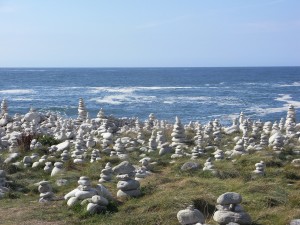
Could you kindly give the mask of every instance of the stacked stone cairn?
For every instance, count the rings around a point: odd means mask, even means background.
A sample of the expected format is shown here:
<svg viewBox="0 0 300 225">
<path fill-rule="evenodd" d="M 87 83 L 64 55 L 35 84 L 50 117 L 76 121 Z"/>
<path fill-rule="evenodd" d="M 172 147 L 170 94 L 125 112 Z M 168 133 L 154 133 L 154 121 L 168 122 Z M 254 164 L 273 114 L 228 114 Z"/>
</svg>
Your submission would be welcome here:
<svg viewBox="0 0 300 225">
<path fill-rule="evenodd" d="M 117 175 L 117 179 L 121 180 L 117 183 L 117 188 L 119 189 L 117 193 L 117 197 L 137 197 L 141 194 L 139 181 L 135 180 L 134 181 L 135 173 L 135 167 L 134 167 L 127 161 L 123 161 L 123 162 L 113 168 L 113 172 Z"/>
<path fill-rule="evenodd" d="M 273 150 L 277 153 L 281 153 L 283 149 L 284 143 L 283 139 L 284 140 L 283 134 L 282 136 L 281 133 L 278 133 L 276 136 L 274 141 L 272 145 L 273 145 Z"/>
<path fill-rule="evenodd" d="M 180 210 L 177 214 L 177 218 L 180 224 L 185 225 L 200 225 L 204 223 L 205 222 L 205 218 L 203 214 L 197 209 L 195 209 L 194 205 L 190 205 L 185 209 L 184 210 Z"/>
<path fill-rule="evenodd" d="M 91 154 L 91 158 L 90 162 L 92 163 L 100 160 L 101 159 L 100 155 L 100 151 L 97 149 L 93 149 Z"/>
<path fill-rule="evenodd" d="M 211 121 L 209 121 L 207 125 L 204 128 L 204 133 L 203 137 L 208 146 L 212 145 L 213 133 L 213 122 Z"/>
<path fill-rule="evenodd" d="M 179 118 L 177 116 L 175 122 L 175 123 L 173 127 L 173 132 L 171 133 L 172 141 L 172 147 L 175 147 L 179 145 L 183 145 L 185 142 L 185 132 L 184 127 L 181 122 Z"/>
<path fill-rule="evenodd" d="M 149 148 L 148 152 L 155 152 L 157 149 L 157 145 L 155 133 L 155 130 L 153 130 L 151 136 L 149 140 Z"/>
<path fill-rule="evenodd" d="M 225 225 L 231 223 L 242 225 L 252 224 L 252 221 L 250 215 L 244 211 L 243 207 L 239 204 L 242 202 L 242 197 L 240 194 L 233 192 L 227 192 L 218 197 L 217 202 L 218 205 L 215 207 L 218 209 L 214 214 L 213 219 L 218 223 L 221 225 Z"/>
<path fill-rule="evenodd" d="M 216 171 L 212 161 L 212 158 L 208 158 L 204 164 L 203 171 L 209 171 L 213 173 L 214 175 L 216 172 Z"/>
<path fill-rule="evenodd" d="M 84 102 L 82 98 L 79 99 L 78 112 L 78 116 L 77 120 L 81 122 L 84 122 L 87 118 L 87 110 L 86 110 Z"/>
<path fill-rule="evenodd" d="M 216 161 L 218 161 L 223 160 L 225 156 L 223 150 L 218 149 L 213 153 L 214 155 L 214 157 Z"/>
<path fill-rule="evenodd" d="M 242 155 L 246 153 L 245 151 L 244 144 L 244 139 L 242 138 L 238 140 L 232 152 L 231 156 L 235 156 Z"/>
<path fill-rule="evenodd" d="M 162 145 L 166 142 L 166 138 L 163 132 L 164 131 L 157 131 L 156 141 L 158 149 L 159 148 L 161 148 L 161 144 Z"/>
<path fill-rule="evenodd" d="M 260 162 L 255 164 L 256 169 L 253 171 L 253 173 L 256 177 L 256 175 L 260 176 L 264 176 L 265 174 L 265 166 L 266 168 L 264 161 L 260 161 Z"/>
<path fill-rule="evenodd" d="M 109 133 L 110 130 L 108 128 L 107 132 L 103 133 L 102 134 L 103 139 L 102 140 L 102 152 L 107 153 L 105 154 L 110 154 L 111 151 L 111 147 L 113 143 L 113 135 L 110 131 Z"/>
<path fill-rule="evenodd" d="M 61 161 L 64 162 L 68 161 L 70 158 L 68 150 L 64 150 L 62 154 L 61 155 Z"/>
<path fill-rule="evenodd" d="M 124 144 L 122 142 L 121 138 L 118 138 L 115 142 L 115 144 L 113 148 L 115 150 L 116 154 L 119 159 L 124 160 L 128 158 L 128 155 L 125 148 Z"/>
<path fill-rule="evenodd" d="M 64 169 L 63 171 L 63 163 L 61 162 L 56 162 L 55 161 L 54 166 L 51 172 L 51 177 L 54 176 L 58 175 L 59 174 L 63 173 Z"/>
<path fill-rule="evenodd" d="M 95 188 L 91 187 L 91 183 L 89 178 L 85 176 L 82 176 L 78 181 L 79 186 L 64 196 L 64 199 L 67 200 L 67 205 L 70 207 L 74 206 L 76 203 L 81 202 L 81 205 L 88 203 L 87 207 L 87 211 L 90 213 L 100 213 L 105 211 L 106 207 L 109 203 L 108 198 L 111 196 L 109 192 L 103 185 L 99 185 Z"/>
<path fill-rule="evenodd" d="M 49 181 L 42 181 L 36 184 L 38 186 L 38 190 L 40 193 L 40 197 L 39 202 L 41 203 L 45 203 L 53 200 L 54 196 L 54 194 L 52 190 L 52 188 Z"/>
<path fill-rule="evenodd" d="M 263 132 L 261 135 L 260 142 L 260 146 L 261 148 L 265 148 L 268 147 L 269 143 L 269 138 L 267 134 Z"/>
<path fill-rule="evenodd" d="M 171 155 L 172 160 L 173 159 L 180 158 L 186 155 L 186 154 L 183 149 L 182 145 L 177 145 L 175 149 L 175 153 Z"/>
<path fill-rule="evenodd" d="M 105 167 L 105 168 L 101 170 L 100 178 L 99 181 L 100 183 L 105 182 L 110 182 L 112 179 L 113 170 L 112 172 L 112 166 L 110 162 L 108 162 Z"/>
<path fill-rule="evenodd" d="M 214 142 L 216 145 L 220 145 L 219 144 L 222 138 L 221 127 L 222 129 L 221 123 L 220 125 L 219 120 L 215 119 L 213 122 L 213 134 Z"/>
</svg>

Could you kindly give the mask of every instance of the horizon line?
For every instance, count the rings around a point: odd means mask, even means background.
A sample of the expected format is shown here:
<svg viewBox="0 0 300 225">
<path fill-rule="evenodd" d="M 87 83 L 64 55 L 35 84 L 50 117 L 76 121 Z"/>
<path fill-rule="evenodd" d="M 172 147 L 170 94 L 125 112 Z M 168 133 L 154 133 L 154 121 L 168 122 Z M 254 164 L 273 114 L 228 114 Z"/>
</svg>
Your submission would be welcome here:
<svg viewBox="0 0 300 225">
<path fill-rule="evenodd" d="M 300 67 L 300 65 L 295 65 L 297 66 L 3 66 L 5 67 L 0 66 L 0 69 L 11 69 L 15 68 L 22 69 L 36 68 L 49 69 L 96 69 L 114 68 L 116 69 L 129 68 L 135 69 L 144 68 L 263 68 L 290 67 Z"/>
</svg>

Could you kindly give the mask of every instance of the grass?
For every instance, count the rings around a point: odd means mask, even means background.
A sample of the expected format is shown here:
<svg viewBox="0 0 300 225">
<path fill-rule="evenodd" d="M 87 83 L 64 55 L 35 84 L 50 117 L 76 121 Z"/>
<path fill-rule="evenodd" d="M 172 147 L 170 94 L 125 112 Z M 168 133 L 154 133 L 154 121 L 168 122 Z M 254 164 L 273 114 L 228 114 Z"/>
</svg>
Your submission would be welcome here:
<svg viewBox="0 0 300 225">
<path fill-rule="evenodd" d="M 0 211 L 1 219 L 0 224 L 78 224 L 133 225 L 148 224 L 167 225 L 178 224 L 176 216 L 177 212 L 191 204 L 205 214 L 207 224 L 217 224 L 211 219 L 215 209 L 216 200 L 220 194 L 231 191 L 240 193 L 243 198 L 242 205 L 252 218 L 255 225 L 283 225 L 296 218 L 300 218 L 300 170 L 290 165 L 290 161 L 295 158 L 288 149 L 283 154 L 275 155 L 269 148 L 261 152 L 239 157 L 234 162 L 227 160 L 213 162 L 218 173 L 214 175 L 201 169 L 190 172 L 184 172 L 179 169 L 189 158 L 176 159 L 175 164 L 170 164 L 170 155 L 158 156 L 158 151 L 148 155 L 158 164 L 153 169 L 154 174 L 141 181 L 142 196 L 135 198 L 123 199 L 109 205 L 109 209 L 105 214 L 91 215 L 86 212 L 84 207 L 77 205 L 69 209 L 65 201 L 59 200 L 44 204 L 38 204 L 39 195 L 37 188 L 33 184 L 44 179 L 52 183 L 56 198 L 60 199 L 67 193 L 77 187 L 77 181 L 80 176 L 89 176 L 95 186 L 97 184 L 101 171 L 109 160 L 115 167 L 121 160 L 110 160 L 109 156 L 104 156 L 98 162 L 79 165 L 69 162 L 65 163 L 65 173 L 54 178 L 40 169 L 6 167 L 9 180 L 14 181 L 9 185 L 10 191 L 5 198 L 0 200 Z M 255 169 L 254 164 L 262 160 L 266 163 L 266 176 L 254 178 L 251 173 Z M 233 148 L 232 136 L 224 136 L 220 148 L 225 151 Z M 111 182 L 104 184 L 115 197 L 117 192 L 116 185 L 118 181 L 114 178 Z M 59 177 L 70 181 L 66 186 L 59 187 L 54 184 Z M 138 152 L 131 152 L 130 162 L 138 164 L 139 156 Z M 208 156 L 196 160 L 202 167 Z M 192 150 L 192 144 L 188 150 Z"/>
</svg>

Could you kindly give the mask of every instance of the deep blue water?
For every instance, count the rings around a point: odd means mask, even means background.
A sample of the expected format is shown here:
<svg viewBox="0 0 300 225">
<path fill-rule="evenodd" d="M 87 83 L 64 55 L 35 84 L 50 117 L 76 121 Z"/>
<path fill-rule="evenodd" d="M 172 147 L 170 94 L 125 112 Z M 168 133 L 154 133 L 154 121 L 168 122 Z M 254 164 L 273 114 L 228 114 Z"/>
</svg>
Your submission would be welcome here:
<svg viewBox="0 0 300 225">
<path fill-rule="evenodd" d="M 78 98 L 82 97 L 91 116 L 95 117 L 101 107 L 107 115 L 111 114 L 117 117 L 138 117 L 144 121 L 152 111 L 160 119 L 165 119 L 172 122 L 177 114 L 185 122 L 198 120 L 203 123 L 215 118 L 220 119 L 223 123 L 227 123 L 233 115 L 237 115 L 242 111 L 252 119 L 260 118 L 264 121 L 269 120 L 273 121 L 285 117 L 288 104 L 293 103 L 296 108 L 300 108 L 300 67 L 275 67 L 255 68 L 250 68 L 31 68 L 0 68 L 0 101 L 5 97 L 8 101 L 10 114 L 20 113 L 25 114 L 31 106 L 39 110 L 49 110 L 58 111 L 69 117 L 77 117 Z"/>
</svg>

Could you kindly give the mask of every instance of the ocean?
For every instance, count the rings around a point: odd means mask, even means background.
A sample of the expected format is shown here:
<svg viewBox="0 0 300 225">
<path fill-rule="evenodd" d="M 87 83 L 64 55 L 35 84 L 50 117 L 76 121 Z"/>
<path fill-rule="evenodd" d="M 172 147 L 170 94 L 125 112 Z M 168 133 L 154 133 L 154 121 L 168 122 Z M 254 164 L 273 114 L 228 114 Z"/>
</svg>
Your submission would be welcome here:
<svg viewBox="0 0 300 225">
<path fill-rule="evenodd" d="M 237 67 L 235 68 L 0 68 L 0 101 L 4 98 L 8 101 L 10 115 L 17 113 L 25 114 L 32 106 L 40 111 L 56 111 L 67 117 L 76 118 L 79 97 L 83 98 L 90 116 L 95 117 L 101 107 L 107 115 L 112 115 L 116 117 L 139 117 L 141 121 L 147 119 L 150 113 L 154 113 L 157 119 L 174 122 L 175 116 L 179 116 L 183 122 L 196 121 L 205 123 L 216 118 L 224 124 L 231 124 L 231 119 L 243 111 L 246 116 L 254 120 L 260 119 L 264 121 L 279 121 L 281 117 L 286 117 L 286 112 L 289 104 L 294 104 L 299 119 L 300 97 L 300 67 Z"/>
</svg>

